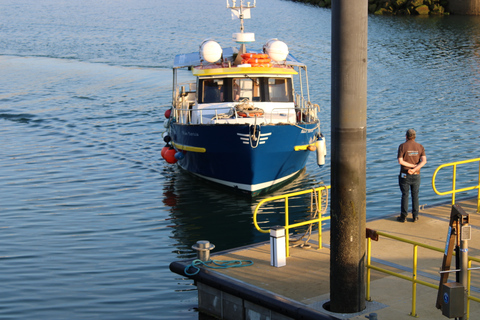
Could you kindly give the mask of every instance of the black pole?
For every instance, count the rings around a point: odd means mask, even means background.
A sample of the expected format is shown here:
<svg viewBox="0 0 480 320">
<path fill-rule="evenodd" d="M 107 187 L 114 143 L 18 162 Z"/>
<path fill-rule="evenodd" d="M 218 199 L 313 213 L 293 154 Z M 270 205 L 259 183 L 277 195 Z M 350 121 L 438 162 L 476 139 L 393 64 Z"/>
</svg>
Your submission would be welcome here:
<svg viewBox="0 0 480 320">
<path fill-rule="evenodd" d="M 367 46 L 368 24 L 368 0 L 332 0 L 332 30 L 331 123 L 332 154 L 331 159 L 331 231 L 330 288 L 330 311 L 338 313 L 355 313 L 365 309 L 365 269 L 366 199 L 366 125 L 367 103 Z"/>
</svg>

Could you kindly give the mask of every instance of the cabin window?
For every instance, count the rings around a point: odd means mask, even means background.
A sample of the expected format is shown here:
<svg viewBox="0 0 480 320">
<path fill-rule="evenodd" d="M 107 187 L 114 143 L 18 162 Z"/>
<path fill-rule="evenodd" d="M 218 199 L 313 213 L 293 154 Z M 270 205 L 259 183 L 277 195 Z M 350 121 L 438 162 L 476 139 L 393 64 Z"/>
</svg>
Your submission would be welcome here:
<svg viewBox="0 0 480 320">
<path fill-rule="evenodd" d="M 250 101 L 261 101 L 260 88 L 260 82 L 258 78 L 234 78 L 233 81 L 233 101 L 240 101 L 246 99 Z"/>
<path fill-rule="evenodd" d="M 202 84 L 203 99 L 202 103 L 209 103 L 226 102 L 226 86 L 223 79 L 209 79 L 203 81 Z"/>
<path fill-rule="evenodd" d="M 293 101 L 292 96 L 291 82 L 290 79 L 280 78 L 268 78 L 268 89 L 269 97 L 271 102 L 289 102 Z"/>
</svg>

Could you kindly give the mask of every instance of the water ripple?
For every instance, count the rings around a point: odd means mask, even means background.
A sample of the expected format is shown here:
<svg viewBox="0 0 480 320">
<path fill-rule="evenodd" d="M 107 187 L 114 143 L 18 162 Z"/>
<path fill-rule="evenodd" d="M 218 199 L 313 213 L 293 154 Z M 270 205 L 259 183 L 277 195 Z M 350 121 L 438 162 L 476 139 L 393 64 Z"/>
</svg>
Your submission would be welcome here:
<svg viewBox="0 0 480 320">
<path fill-rule="evenodd" d="M 0 86 L 0 142 L 1 146 L 0 183 L 2 192 L 0 234 L 0 278 L 3 288 L 0 317 L 32 319 L 87 318 L 118 319 L 195 319 L 196 293 L 191 281 L 171 273 L 167 266 L 173 260 L 195 257 L 191 244 L 207 238 L 221 250 L 266 240 L 252 225 L 252 212 L 259 199 L 251 201 L 198 180 L 161 160 L 163 115 L 171 100 L 171 65 L 175 53 L 196 51 L 201 40 L 212 36 L 211 19 L 203 20 L 196 12 L 209 12 L 223 33 L 217 40 L 225 47 L 232 46 L 231 33 L 238 30 L 238 21 L 232 20 L 225 8 L 205 1 L 171 0 L 155 2 L 145 0 L 105 2 L 86 0 L 81 3 L 59 1 L 5 0 L 0 5 L 2 24 L 0 32 L 0 69 L 9 76 Z M 427 152 L 428 164 L 422 171 L 421 202 L 429 205 L 449 200 L 433 194 L 430 181 L 435 168 L 445 162 L 479 156 L 478 134 L 480 127 L 478 17 L 389 17 L 369 16 L 367 155 L 367 218 L 399 212 L 398 166 L 396 152 L 407 128 L 414 127 Z M 330 144 L 331 11 L 289 1 L 261 0 L 245 25 L 248 32 L 256 32 L 257 47 L 274 36 L 288 43 L 291 52 L 309 65 L 312 101 L 321 105 L 322 130 Z M 276 194 L 330 184 L 330 145 L 328 145 L 327 164 L 319 169 L 313 156 L 308 159 L 307 170 L 292 183 L 278 190 Z M 475 181 L 477 168 L 465 167 L 461 172 L 463 185 Z M 439 188 L 448 188 L 450 173 L 440 175 Z M 193 8 L 178 15 L 179 8 Z M 285 23 L 291 19 L 302 23 Z"/>
</svg>

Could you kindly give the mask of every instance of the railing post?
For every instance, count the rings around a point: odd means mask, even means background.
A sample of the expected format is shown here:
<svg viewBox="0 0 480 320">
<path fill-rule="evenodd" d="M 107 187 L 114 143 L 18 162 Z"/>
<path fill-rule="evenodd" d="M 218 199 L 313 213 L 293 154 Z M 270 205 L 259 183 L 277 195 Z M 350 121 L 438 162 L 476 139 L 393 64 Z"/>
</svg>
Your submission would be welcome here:
<svg viewBox="0 0 480 320">
<path fill-rule="evenodd" d="M 470 295 L 471 277 L 471 260 L 469 260 L 468 263 L 467 282 L 467 286 L 466 290 L 467 296 L 466 315 L 467 319 L 469 319 L 470 303 Z"/>
<path fill-rule="evenodd" d="M 417 274 L 417 270 L 418 262 L 417 264 L 418 253 L 417 255 L 418 250 L 418 246 L 414 244 L 413 251 L 413 275 L 412 280 L 413 278 L 412 285 L 412 309 L 411 316 L 416 317 L 416 290 L 417 282 L 416 284 Z"/>
<path fill-rule="evenodd" d="M 317 196 L 318 201 L 317 208 L 318 211 L 318 204 L 320 207 L 320 209 L 318 213 L 319 214 L 318 229 L 318 241 L 319 245 L 318 246 L 318 250 L 322 249 L 323 248 L 322 241 L 322 221 L 323 223 L 322 214 L 322 209 L 321 211 L 322 205 L 321 191 L 319 188 Z M 317 192 L 314 188 L 313 191 L 313 192 Z M 326 191 L 327 189 L 325 188 L 324 190 Z"/>
<path fill-rule="evenodd" d="M 370 269 L 371 263 L 371 238 L 369 237 L 367 237 L 367 266 L 366 264 L 367 270 L 366 290 L 366 299 L 367 301 L 371 301 L 370 285 L 371 275 L 371 267 Z"/>
<path fill-rule="evenodd" d="M 453 190 L 452 195 L 452 207 L 455 203 L 455 199 L 456 191 L 455 193 L 456 187 L 456 169 L 457 165 L 455 164 L 453 167 L 453 173 L 452 190 Z"/>
<path fill-rule="evenodd" d="M 479 183 L 477 187 L 477 213 L 480 213 L 480 162 L 479 160 L 479 164 L 478 179 L 478 183 Z"/>
<path fill-rule="evenodd" d="M 286 241 L 286 256 L 288 257 L 290 256 L 289 251 L 289 219 L 288 200 L 288 196 L 286 196 L 285 199 L 285 223 Z"/>
</svg>

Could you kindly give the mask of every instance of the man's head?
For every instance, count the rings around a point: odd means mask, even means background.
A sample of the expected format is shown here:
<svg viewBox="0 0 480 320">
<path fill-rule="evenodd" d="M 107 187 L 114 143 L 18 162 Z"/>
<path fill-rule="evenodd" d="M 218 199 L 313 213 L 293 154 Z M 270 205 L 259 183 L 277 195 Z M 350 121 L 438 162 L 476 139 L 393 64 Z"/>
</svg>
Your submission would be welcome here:
<svg viewBox="0 0 480 320">
<path fill-rule="evenodd" d="M 408 129 L 406 132 L 406 136 L 407 140 L 412 140 L 416 138 L 416 133 L 414 129 Z"/>
</svg>

